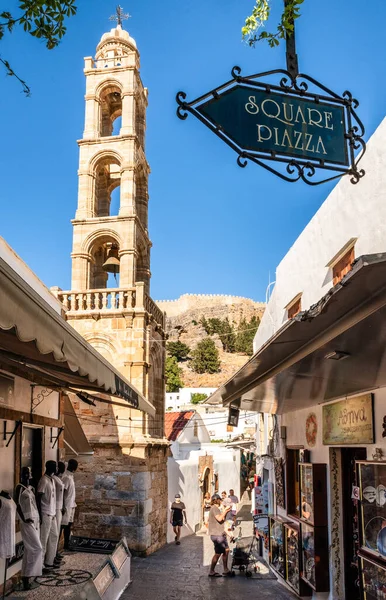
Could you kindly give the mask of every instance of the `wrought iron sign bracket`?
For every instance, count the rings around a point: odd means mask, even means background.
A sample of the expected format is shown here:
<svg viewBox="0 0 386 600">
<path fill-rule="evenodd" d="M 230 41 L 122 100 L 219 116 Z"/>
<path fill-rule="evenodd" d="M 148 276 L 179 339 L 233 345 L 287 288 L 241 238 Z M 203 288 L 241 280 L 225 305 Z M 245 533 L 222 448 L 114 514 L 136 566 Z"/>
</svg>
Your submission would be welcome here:
<svg viewBox="0 0 386 600">
<path fill-rule="evenodd" d="M 3 440 L 5 441 L 7 440 L 7 436 L 10 435 L 10 437 L 6 444 L 7 448 L 16 434 L 17 431 L 22 424 L 22 420 L 20 420 L 16 421 L 16 424 L 13 430 L 14 431 L 7 431 L 7 421 L 4 420 L 3 425 Z"/>
<path fill-rule="evenodd" d="M 359 103 L 348 90 L 341 95 L 337 94 L 310 76 L 299 72 L 294 78 L 288 70 L 278 69 L 243 77 L 240 67 L 236 66 L 231 71 L 232 79 L 194 100 L 189 102 L 185 93 L 181 91 L 175 96 L 178 105 L 177 116 L 184 121 L 190 113 L 210 129 L 231 148 L 237 153 L 237 164 L 243 168 L 251 161 L 288 182 L 295 182 L 301 180 L 310 185 L 317 185 L 337 179 L 349 174 L 351 183 L 356 184 L 365 175 L 365 171 L 357 167 L 367 147 L 364 140 L 365 129 L 356 112 Z M 204 114 L 203 107 L 208 105 L 209 101 L 219 100 L 225 94 L 229 94 L 237 88 L 242 88 L 262 91 L 268 95 L 276 92 L 286 101 L 300 99 L 316 105 L 322 104 L 343 109 L 344 117 L 344 135 L 347 157 L 347 164 L 338 164 L 328 159 L 291 156 L 281 151 L 280 144 L 278 150 L 251 150 L 244 147 L 226 132 L 223 126 Z M 313 178 L 326 170 L 330 175 L 317 180 Z M 280 80 L 272 82 L 262 81 L 262 79 L 275 77 Z M 278 170 L 279 165 L 284 168 Z M 359 149 L 359 154 L 354 156 Z"/>
<path fill-rule="evenodd" d="M 287 16 L 292 28 L 291 35 L 286 34 L 286 70 L 278 69 L 243 77 L 240 67 L 236 66 L 231 70 L 232 79 L 194 100 L 189 102 L 185 93 L 181 91 L 176 96 L 178 117 L 184 121 L 190 112 L 237 153 L 237 164 L 243 168 L 251 161 L 288 182 L 302 181 L 313 186 L 339 179 L 344 175 L 349 175 L 351 183 L 357 184 L 366 173 L 358 165 L 367 148 L 364 139 L 365 129 L 356 112 L 359 103 L 348 90 L 339 95 L 332 91 L 312 77 L 299 72 L 295 35 L 295 21 Z M 324 128 L 319 129 L 321 121 L 303 118 L 306 111 L 310 114 L 318 114 L 325 119 Z M 247 110 L 250 114 L 257 115 L 255 120 L 246 120 L 244 112 L 248 105 L 248 91 L 250 95 L 249 101 L 254 112 Z M 268 103 L 271 107 L 276 106 L 272 111 L 284 111 L 276 114 L 264 112 L 263 105 Z M 300 118 L 287 119 L 289 111 L 301 111 Z M 276 76 L 276 81 L 263 81 L 262 78 L 271 78 Z M 262 114 L 272 119 L 259 121 Z M 284 9 L 288 6 L 289 0 L 284 0 Z M 253 131 L 256 138 L 250 138 Z M 260 104 L 256 101 L 259 94 Z M 311 139 L 316 139 L 315 146 Z"/>
<path fill-rule="evenodd" d="M 36 384 L 31 384 L 31 413 L 33 413 L 40 404 L 56 390 L 47 388 L 42 389 L 36 396 L 36 397 L 33 396 L 34 392 L 34 388 L 36 387 Z"/>
<path fill-rule="evenodd" d="M 58 431 L 57 436 L 53 436 L 53 429 L 51 426 L 50 433 L 50 443 L 54 442 L 52 446 L 52 448 L 53 450 L 58 441 L 60 437 L 64 430 L 64 428 L 63 426 L 58 429 Z"/>
</svg>

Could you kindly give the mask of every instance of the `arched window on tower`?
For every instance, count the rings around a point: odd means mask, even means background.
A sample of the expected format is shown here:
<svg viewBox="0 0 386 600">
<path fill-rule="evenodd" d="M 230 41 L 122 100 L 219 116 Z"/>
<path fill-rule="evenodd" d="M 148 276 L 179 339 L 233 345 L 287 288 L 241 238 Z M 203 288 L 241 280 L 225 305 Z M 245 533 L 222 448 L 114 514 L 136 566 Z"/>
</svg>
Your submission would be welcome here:
<svg viewBox="0 0 386 600">
<path fill-rule="evenodd" d="M 119 288 L 120 261 L 119 260 L 119 245 L 113 238 L 107 235 L 103 235 L 95 241 L 90 250 L 89 289 Z M 108 298 L 108 302 L 111 302 L 111 298 Z M 98 307 L 103 309 L 103 306 Z"/>
<path fill-rule="evenodd" d="M 121 172 L 120 165 L 118 159 L 114 157 L 104 157 L 97 162 L 95 169 L 94 211 L 94 215 L 98 217 L 113 216 L 118 214 L 120 202 L 120 194 Z"/>
<path fill-rule="evenodd" d="M 122 101 L 120 89 L 114 85 L 109 85 L 108 87 L 104 88 L 100 94 L 100 133 L 101 137 L 116 135 L 120 135 L 120 126 L 122 111 Z"/>
</svg>

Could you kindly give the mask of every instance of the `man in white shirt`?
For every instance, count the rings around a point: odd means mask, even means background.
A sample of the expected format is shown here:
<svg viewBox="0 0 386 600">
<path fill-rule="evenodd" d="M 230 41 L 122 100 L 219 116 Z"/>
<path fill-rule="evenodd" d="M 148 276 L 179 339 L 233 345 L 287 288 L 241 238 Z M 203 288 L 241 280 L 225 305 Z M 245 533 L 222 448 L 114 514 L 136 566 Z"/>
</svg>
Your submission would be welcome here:
<svg viewBox="0 0 386 600">
<path fill-rule="evenodd" d="M 63 475 L 62 480 L 64 487 L 63 507 L 65 511 L 62 518 L 62 529 L 64 532 L 64 550 L 70 550 L 69 544 L 71 532 L 71 528 L 73 524 L 76 505 L 75 498 L 76 500 L 76 494 L 74 478 L 74 474 L 78 467 L 78 462 L 74 459 L 70 459 L 68 463 L 67 470 Z"/>
<path fill-rule="evenodd" d="M 58 542 L 58 533 L 56 519 L 56 491 L 53 476 L 56 471 L 57 466 L 55 461 L 50 460 L 46 462 L 46 469 L 45 473 L 39 482 L 37 490 L 37 506 L 41 523 L 40 534 L 40 538 L 43 550 L 44 564 L 46 572 L 54 568 L 54 561 L 56 554 Z"/>
</svg>

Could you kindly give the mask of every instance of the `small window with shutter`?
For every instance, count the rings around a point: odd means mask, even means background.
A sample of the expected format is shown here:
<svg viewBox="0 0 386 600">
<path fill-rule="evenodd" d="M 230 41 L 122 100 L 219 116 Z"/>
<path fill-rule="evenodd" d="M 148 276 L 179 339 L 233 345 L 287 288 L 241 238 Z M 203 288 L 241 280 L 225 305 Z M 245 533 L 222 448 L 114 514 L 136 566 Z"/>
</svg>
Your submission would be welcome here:
<svg viewBox="0 0 386 600">
<path fill-rule="evenodd" d="M 301 303 L 302 293 L 300 293 L 292 299 L 289 303 L 285 308 L 287 311 L 287 318 L 289 319 L 293 319 L 302 309 Z"/>
<path fill-rule="evenodd" d="M 352 269 L 352 263 L 354 262 L 355 256 L 354 250 L 354 246 L 348 250 L 332 267 L 333 285 L 335 285 L 342 280 L 345 275 Z"/>
</svg>

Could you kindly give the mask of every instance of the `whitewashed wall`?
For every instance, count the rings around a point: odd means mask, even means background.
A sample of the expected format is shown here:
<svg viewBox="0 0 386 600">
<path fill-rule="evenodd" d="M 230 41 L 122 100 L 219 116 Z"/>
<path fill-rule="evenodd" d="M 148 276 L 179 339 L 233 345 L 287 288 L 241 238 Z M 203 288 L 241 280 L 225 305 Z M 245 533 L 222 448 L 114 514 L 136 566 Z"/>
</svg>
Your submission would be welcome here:
<svg viewBox="0 0 386 600">
<path fill-rule="evenodd" d="M 365 254 L 386 252 L 386 120 L 385 118 L 368 142 L 366 154 L 360 164 L 365 169 L 366 174 L 357 185 L 350 184 L 349 177 L 343 177 L 299 236 L 293 245 L 277 267 L 275 287 L 255 337 L 254 346 L 255 351 L 280 328 L 287 318 L 285 307 L 296 295 L 302 292 L 302 310 L 306 310 L 323 296 L 332 285 L 332 270 L 325 267 L 351 238 L 358 238 L 355 247 L 355 257 Z"/>
<path fill-rule="evenodd" d="M 200 528 L 202 517 L 202 491 L 199 485 L 199 457 L 207 454 L 213 456 L 214 472 L 218 474 L 220 492 L 224 490 L 234 489 L 236 495 L 240 498 L 240 451 L 228 448 L 219 444 L 202 444 L 200 448 L 191 444 L 176 444 L 171 445 L 173 456 L 168 459 L 168 488 L 169 508 L 174 499 L 176 493 L 180 493 L 182 500 L 186 505 L 188 526 L 182 527 L 182 537 L 192 534 Z M 168 516 L 168 528 L 167 539 L 168 543 L 174 542 L 174 534 L 170 522 L 170 510 Z"/>
</svg>

